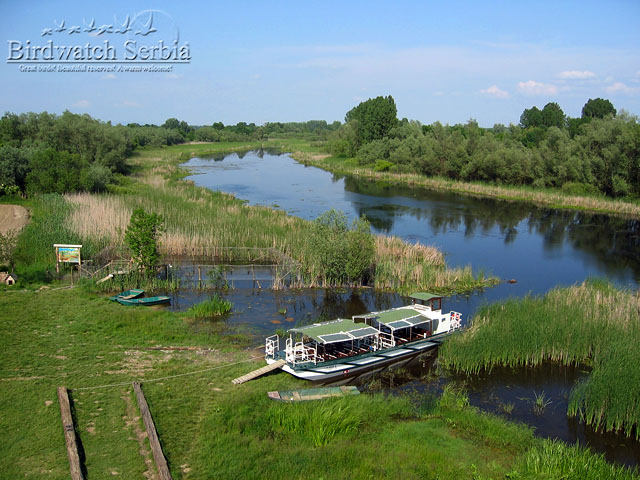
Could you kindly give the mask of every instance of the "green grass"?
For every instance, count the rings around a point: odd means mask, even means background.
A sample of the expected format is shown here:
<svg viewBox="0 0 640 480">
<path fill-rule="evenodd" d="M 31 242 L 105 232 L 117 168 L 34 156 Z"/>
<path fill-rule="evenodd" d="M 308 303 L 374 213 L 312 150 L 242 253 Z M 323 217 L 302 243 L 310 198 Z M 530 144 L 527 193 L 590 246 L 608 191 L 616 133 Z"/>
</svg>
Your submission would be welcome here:
<svg viewBox="0 0 640 480">
<path fill-rule="evenodd" d="M 221 319 L 222 315 L 229 313 L 232 309 L 232 303 L 229 301 L 224 299 L 216 294 L 215 294 L 207 300 L 191 306 L 185 313 L 185 316 L 198 320 L 211 319 Z"/>
<path fill-rule="evenodd" d="M 446 342 L 440 350 L 439 358 L 444 366 L 473 374 L 488 369 L 495 365 L 511 366 L 538 365 L 546 361 L 559 362 L 566 365 L 586 364 L 592 367 L 591 375 L 571 391 L 568 414 L 578 416 L 597 429 L 621 431 L 640 439 L 640 365 L 637 360 L 640 342 L 640 299 L 636 294 L 618 290 L 603 280 L 590 280 L 579 286 L 554 289 L 543 297 L 531 297 L 499 303 L 480 309 L 473 320 L 471 328 Z M 540 409 L 544 408 L 546 400 L 541 393 L 534 403 Z"/>
<path fill-rule="evenodd" d="M 0 324 L 2 359 L 0 374 L 0 454 L 4 460 L 0 478 L 68 479 L 68 465 L 56 393 L 57 385 L 70 388 L 78 434 L 82 445 L 88 478 L 108 478 L 117 473 L 123 478 L 141 478 L 147 467 L 141 448 L 150 462 L 147 440 L 137 438 L 143 432 L 130 381 L 141 381 L 174 479 L 261 478 L 277 475 L 311 478 L 437 478 L 441 479 L 504 478 L 508 473 L 528 472 L 526 458 L 548 457 L 529 429 L 470 408 L 463 392 L 449 388 L 441 399 L 423 395 L 392 397 L 364 394 L 352 397 L 302 404 L 276 403 L 266 397 L 266 391 L 308 388 L 308 384 L 283 373 L 266 376 L 240 386 L 233 386 L 230 380 L 264 364 L 262 359 L 252 360 L 233 343 L 235 338 L 221 337 L 217 322 L 209 333 L 195 332 L 181 315 L 161 310 L 127 308 L 79 288 L 35 292 L 5 291 L 0 297 L 0 308 L 6 320 Z M 552 470 L 564 454 L 561 450 L 545 461 Z M 156 346 L 191 347 L 186 350 L 147 350 Z M 577 449 L 580 457 L 592 462 L 590 453 Z M 601 462 L 610 471 L 622 471 Z"/>
</svg>

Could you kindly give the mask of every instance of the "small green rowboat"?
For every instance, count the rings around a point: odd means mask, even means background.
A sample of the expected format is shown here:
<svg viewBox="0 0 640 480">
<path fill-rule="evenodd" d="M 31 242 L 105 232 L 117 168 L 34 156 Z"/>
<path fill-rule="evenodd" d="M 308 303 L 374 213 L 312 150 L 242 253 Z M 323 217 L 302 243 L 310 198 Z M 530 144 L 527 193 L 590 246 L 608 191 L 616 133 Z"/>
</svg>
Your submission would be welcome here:
<svg viewBox="0 0 640 480">
<path fill-rule="evenodd" d="M 356 386 L 342 386 L 340 387 L 325 387 L 292 391 L 275 391 L 267 393 L 268 397 L 276 401 L 295 402 L 301 401 L 320 400 L 329 398 L 356 395 L 360 394 L 360 392 Z"/>
<path fill-rule="evenodd" d="M 128 299 L 132 299 L 140 297 L 145 293 L 145 291 L 141 289 L 132 289 L 120 293 L 114 296 L 110 297 L 110 300 L 115 301 L 119 298 Z"/>
<path fill-rule="evenodd" d="M 166 304 L 170 303 L 170 297 L 166 296 L 153 296 L 155 297 L 135 298 L 131 298 L 129 299 L 121 297 L 116 298 L 117 302 L 123 305 L 132 306 L 148 306 Z"/>
</svg>

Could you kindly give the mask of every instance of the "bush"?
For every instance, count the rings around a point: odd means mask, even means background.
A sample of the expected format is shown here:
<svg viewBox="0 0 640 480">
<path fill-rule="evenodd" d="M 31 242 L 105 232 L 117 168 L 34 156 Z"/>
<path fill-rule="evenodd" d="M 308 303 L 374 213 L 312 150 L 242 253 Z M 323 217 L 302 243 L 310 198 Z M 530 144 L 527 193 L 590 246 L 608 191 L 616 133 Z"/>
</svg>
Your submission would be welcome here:
<svg viewBox="0 0 640 480">
<path fill-rule="evenodd" d="M 159 258 L 158 247 L 158 238 L 163 229 L 164 220 L 159 214 L 147 214 L 143 209 L 139 208 L 133 211 L 125 235 L 125 241 L 132 252 L 133 259 L 140 268 L 148 271 L 156 265 Z"/>
<path fill-rule="evenodd" d="M 561 188 L 563 192 L 570 195 L 583 196 L 591 196 L 601 194 L 596 186 L 578 182 L 565 182 Z"/>
<path fill-rule="evenodd" d="M 373 237 L 370 232 L 370 223 L 363 217 L 353 222 L 350 229 L 344 212 L 332 210 L 326 212 L 314 221 L 310 240 L 313 263 L 313 267 L 319 270 L 324 278 L 326 284 L 361 283 L 365 282 L 372 266 L 375 252 L 375 246 Z"/>
<path fill-rule="evenodd" d="M 377 160 L 374 166 L 374 171 L 380 172 L 389 171 L 394 165 L 393 163 L 386 160 Z"/>
</svg>

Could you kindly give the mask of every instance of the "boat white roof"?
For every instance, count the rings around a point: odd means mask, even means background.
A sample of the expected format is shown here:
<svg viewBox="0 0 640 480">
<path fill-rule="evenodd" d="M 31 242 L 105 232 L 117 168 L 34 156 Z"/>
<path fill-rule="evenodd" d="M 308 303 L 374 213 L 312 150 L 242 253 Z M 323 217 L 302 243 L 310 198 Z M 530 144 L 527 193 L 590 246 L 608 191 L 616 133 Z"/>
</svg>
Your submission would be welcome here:
<svg viewBox="0 0 640 480">
<path fill-rule="evenodd" d="M 374 336 L 379 334 L 379 330 L 373 327 L 361 323 L 357 323 L 350 319 L 339 319 L 333 321 L 323 322 L 301 327 L 291 329 L 288 331 L 301 333 L 315 340 L 317 343 L 324 344 L 334 343 L 364 338 L 370 336 Z"/>
<path fill-rule="evenodd" d="M 376 320 L 380 325 L 384 325 L 393 330 L 411 327 L 423 323 L 429 322 L 431 319 L 423 315 L 412 308 L 399 308 L 380 312 L 375 312 L 358 316 L 355 318 L 368 318 Z"/>
</svg>

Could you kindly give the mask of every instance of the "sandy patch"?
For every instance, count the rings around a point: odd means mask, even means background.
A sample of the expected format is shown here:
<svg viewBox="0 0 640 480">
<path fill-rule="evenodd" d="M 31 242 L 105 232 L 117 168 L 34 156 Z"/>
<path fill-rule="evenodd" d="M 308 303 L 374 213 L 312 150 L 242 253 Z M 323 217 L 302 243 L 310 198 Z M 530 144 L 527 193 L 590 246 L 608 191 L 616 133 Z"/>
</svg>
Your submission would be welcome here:
<svg viewBox="0 0 640 480">
<path fill-rule="evenodd" d="M 12 230 L 19 231 L 29 222 L 29 215 L 28 210 L 23 207 L 15 205 L 0 205 L 0 234 L 5 234 Z"/>
</svg>

